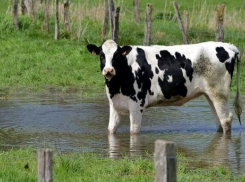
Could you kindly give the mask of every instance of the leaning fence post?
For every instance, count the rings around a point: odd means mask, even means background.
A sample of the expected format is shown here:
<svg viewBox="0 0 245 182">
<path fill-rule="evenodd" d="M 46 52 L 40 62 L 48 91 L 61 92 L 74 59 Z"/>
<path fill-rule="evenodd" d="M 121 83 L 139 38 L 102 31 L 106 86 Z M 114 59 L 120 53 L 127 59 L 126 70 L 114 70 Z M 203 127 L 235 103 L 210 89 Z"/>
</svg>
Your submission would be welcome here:
<svg viewBox="0 0 245 182">
<path fill-rule="evenodd" d="M 55 34 L 54 39 L 57 40 L 59 39 L 59 0 L 55 0 L 56 6 L 55 10 L 56 8 L 55 19 Z"/>
<path fill-rule="evenodd" d="M 105 0 L 105 2 L 104 9 L 105 7 L 104 11 L 105 15 L 104 13 L 104 19 L 102 29 L 102 40 L 103 40 L 106 34 L 108 22 L 109 20 L 109 6 L 108 8 L 109 4 L 108 6 L 108 0 Z"/>
<path fill-rule="evenodd" d="M 224 19 L 224 13 L 225 5 L 223 4 L 221 4 L 217 6 L 217 13 L 216 26 L 215 41 L 218 41 L 223 42 L 224 40 L 224 29 L 223 25 Z"/>
<path fill-rule="evenodd" d="M 69 0 L 64 0 L 64 27 L 65 31 L 69 31 Z"/>
<path fill-rule="evenodd" d="M 113 21 L 114 17 L 114 13 L 115 9 L 114 8 L 114 4 L 113 0 L 108 0 L 109 14 L 110 23 L 111 37 L 113 40 L 114 26 L 114 19 Z"/>
<path fill-rule="evenodd" d="M 138 23 L 140 22 L 140 15 L 139 4 L 139 0 L 133 0 L 133 4 L 134 14 L 134 21 Z"/>
<path fill-rule="evenodd" d="M 38 150 L 38 182 L 51 182 L 53 181 L 52 170 L 52 151 L 49 149 L 42 149 Z"/>
<path fill-rule="evenodd" d="M 34 0 L 29 0 L 30 10 L 29 14 L 32 20 L 34 19 Z"/>
<path fill-rule="evenodd" d="M 114 24 L 113 22 L 114 26 L 113 35 L 113 40 L 116 42 L 118 42 L 119 28 L 119 21 L 120 7 L 116 7 L 116 8 L 113 20 L 114 20 Z"/>
<path fill-rule="evenodd" d="M 144 40 L 143 45 L 148 46 L 150 45 L 151 35 L 151 20 L 152 8 L 152 4 L 150 4 L 148 3 L 146 7 L 145 21 L 145 25 Z"/>
<path fill-rule="evenodd" d="M 21 0 L 21 9 L 22 15 L 25 15 L 27 12 L 27 8 L 24 2 L 26 0 Z"/>
<path fill-rule="evenodd" d="M 161 140 L 156 140 L 155 143 L 154 164 L 155 162 L 155 182 L 176 182 L 177 180 L 176 169 L 177 169 L 176 165 L 177 161 L 175 149 L 175 146 L 173 142 Z"/>
<path fill-rule="evenodd" d="M 177 18 L 177 19 L 179 26 L 180 29 L 182 34 L 183 42 L 184 44 L 188 44 L 188 41 L 187 36 L 184 30 L 183 23 L 182 25 L 181 17 L 179 11 L 178 5 L 176 1 L 174 1 L 173 4 Z"/>
<path fill-rule="evenodd" d="M 183 21 L 183 26 L 186 37 L 188 34 L 188 21 L 189 15 L 188 11 L 185 10 L 184 12 Z"/>
<path fill-rule="evenodd" d="M 49 18 L 49 0 L 45 0 L 45 8 L 44 23 L 44 29 L 47 33 L 49 30 L 49 22 L 48 24 Z"/>
<path fill-rule="evenodd" d="M 16 29 L 19 29 L 18 12 L 18 0 L 14 0 L 14 6 L 13 10 L 14 20 L 14 25 Z"/>
</svg>

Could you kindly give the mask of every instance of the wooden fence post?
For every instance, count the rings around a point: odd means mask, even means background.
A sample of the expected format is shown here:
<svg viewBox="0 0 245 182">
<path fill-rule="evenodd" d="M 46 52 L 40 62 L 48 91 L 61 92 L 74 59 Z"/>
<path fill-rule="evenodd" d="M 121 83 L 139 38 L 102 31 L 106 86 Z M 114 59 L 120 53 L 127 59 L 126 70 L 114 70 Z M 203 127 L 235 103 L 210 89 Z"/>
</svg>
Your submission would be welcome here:
<svg viewBox="0 0 245 182">
<path fill-rule="evenodd" d="M 180 30 L 181 30 L 183 41 L 184 44 L 188 44 L 187 34 L 186 36 L 184 29 L 181 19 L 181 17 L 179 11 L 178 5 L 176 1 L 174 1 L 173 4 L 175 11 L 176 15 Z"/>
<path fill-rule="evenodd" d="M 145 22 L 145 26 L 144 39 L 143 45 L 148 46 L 150 45 L 151 35 L 151 20 L 152 8 L 152 4 L 149 4 L 149 2 L 146 6 Z"/>
<path fill-rule="evenodd" d="M 114 8 L 114 4 L 113 0 L 108 0 L 109 14 L 110 23 L 111 37 L 113 40 L 114 26 L 114 13 L 115 9 Z"/>
<path fill-rule="evenodd" d="M 56 8 L 55 19 L 55 34 L 54 39 L 57 40 L 59 39 L 59 0 L 55 0 L 56 4 Z"/>
<path fill-rule="evenodd" d="M 155 182 L 175 182 L 177 181 L 177 177 L 176 173 L 177 165 L 176 166 L 177 161 L 175 149 L 175 146 L 173 142 L 166 141 L 162 140 L 156 140 L 155 143 L 154 164 L 155 162 Z"/>
<path fill-rule="evenodd" d="M 65 31 L 69 31 L 69 0 L 64 0 L 64 27 Z"/>
<path fill-rule="evenodd" d="M 223 42 L 224 40 L 224 29 L 223 25 L 224 19 L 224 13 L 225 5 L 223 4 L 221 4 L 217 6 L 217 13 L 216 26 L 215 41 L 218 41 Z"/>
<path fill-rule="evenodd" d="M 26 0 L 21 0 L 21 11 L 22 15 L 25 15 L 27 12 L 27 8 L 24 2 Z"/>
<path fill-rule="evenodd" d="M 49 0 L 45 0 L 45 8 L 44 23 L 44 29 L 47 33 L 49 30 L 49 22 L 48 24 L 49 18 Z"/>
<path fill-rule="evenodd" d="M 13 10 L 14 20 L 14 25 L 16 29 L 19 29 L 18 12 L 18 0 L 14 0 L 14 6 Z"/>
<path fill-rule="evenodd" d="M 31 20 L 34 20 L 34 0 L 29 0 L 30 11 L 29 14 L 31 18 Z"/>
<path fill-rule="evenodd" d="M 109 9 L 108 0 L 105 0 L 105 6 L 104 4 L 105 12 L 104 10 L 105 15 L 104 13 L 104 19 L 102 29 L 102 40 L 103 40 L 106 34 L 107 30 L 108 23 L 109 19 Z"/>
<path fill-rule="evenodd" d="M 133 0 L 134 15 L 134 21 L 138 23 L 140 22 L 140 15 L 139 4 L 139 0 Z"/>
<path fill-rule="evenodd" d="M 183 27 L 186 37 L 188 34 L 188 23 L 189 15 L 188 11 L 185 10 L 184 12 L 183 21 Z"/>
<path fill-rule="evenodd" d="M 35 6 L 36 10 L 36 14 L 35 12 L 36 18 L 39 18 L 39 16 L 41 5 L 41 0 L 36 0 Z"/>
<path fill-rule="evenodd" d="M 51 182 L 53 181 L 52 164 L 52 151 L 49 149 L 42 149 L 38 150 L 38 182 Z"/>
<path fill-rule="evenodd" d="M 114 16 L 114 20 L 113 18 L 114 22 L 113 21 L 114 26 L 112 27 L 114 27 L 113 34 L 113 40 L 116 42 L 118 42 L 119 28 L 119 19 L 120 11 L 120 7 L 116 7 L 115 13 Z"/>
</svg>

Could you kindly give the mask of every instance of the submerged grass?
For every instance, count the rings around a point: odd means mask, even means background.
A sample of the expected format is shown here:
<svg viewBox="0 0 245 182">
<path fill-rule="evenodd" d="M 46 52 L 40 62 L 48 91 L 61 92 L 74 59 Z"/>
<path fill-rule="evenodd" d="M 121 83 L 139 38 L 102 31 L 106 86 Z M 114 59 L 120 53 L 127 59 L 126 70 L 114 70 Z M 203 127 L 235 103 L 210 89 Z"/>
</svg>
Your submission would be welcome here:
<svg viewBox="0 0 245 182">
<path fill-rule="evenodd" d="M 88 182 L 101 181 L 109 182 L 120 181 L 135 182 L 154 181 L 154 165 L 152 157 L 144 158 L 131 158 L 125 157 L 118 159 L 112 159 L 96 154 L 83 153 L 61 154 L 59 155 L 55 153 L 53 156 L 53 177 L 54 181 L 65 182 L 73 182 L 84 181 Z M 37 157 L 36 150 L 30 148 L 26 149 L 22 149 L 6 151 L 0 151 L 0 162 L 1 166 L 0 175 L 0 181 L 9 181 L 13 182 L 18 181 L 37 181 Z M 245 176 L 239 175 L 235 176 L 232 172 L 225 168 L 221 167 L 216 167 L 193 169 L 190 168 L 188 162 L 183 155 L 178 154 L 177 175 L 178 181 L 218 181 L 222 182 L 229 181 L 245 181 Z"/>
</svg>

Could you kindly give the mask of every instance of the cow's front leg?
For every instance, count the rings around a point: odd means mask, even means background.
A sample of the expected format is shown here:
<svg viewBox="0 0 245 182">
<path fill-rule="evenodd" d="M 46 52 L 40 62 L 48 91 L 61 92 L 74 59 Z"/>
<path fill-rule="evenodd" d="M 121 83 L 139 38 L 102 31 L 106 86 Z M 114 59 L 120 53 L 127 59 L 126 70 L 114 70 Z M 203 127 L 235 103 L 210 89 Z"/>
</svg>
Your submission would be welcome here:
<svg viewBox="0 0 245 182">
<path fill-rule="evenodd" d="M 118 110 L 117 112 L 112 104 L 110 104 L 110 114 L 109 121 L 108 130 L 110 134 L 112 134 L 116 133 L 116 131 L 118 127 L 119 123 L 120 125 L 121 118 L 119 112 L 118 114 Z"/>
<path fill-rule="evenodd" d="M 139 110 L 130 110 L 130 133 L 132 134 L 136 134 L 140 133 L 141 127 L 142 116 L 142 112 Z"/>
</svg>

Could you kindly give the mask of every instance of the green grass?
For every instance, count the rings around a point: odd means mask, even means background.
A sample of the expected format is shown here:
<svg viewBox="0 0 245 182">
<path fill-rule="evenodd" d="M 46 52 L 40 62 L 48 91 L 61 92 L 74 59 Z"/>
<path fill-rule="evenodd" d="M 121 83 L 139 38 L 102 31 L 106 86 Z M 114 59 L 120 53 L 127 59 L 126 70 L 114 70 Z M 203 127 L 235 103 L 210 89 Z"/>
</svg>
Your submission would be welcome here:
<svg viewBox="0 0 245 182">
<path fill-rule="evenodd" d="M 112 182 L 116 181 L 121 182 L 135 182 L 154 181 L 154 165 L 152 157 L 144 158 L 131 158 L 125 157 L 118 159 L 109 159 L 98 154 L 80 153 L 59 154 L 54 153 L 53 158 L 53 177 L 54 181 L 65 182 L 76 182 L 80 181 L 93 182 L 97 181 L 106 182 Z M 28 148 L 30 149 L 22 149 L 6 151 L 0 151 L 0 162 L 1 166 L 0 175 L 0 181 L 9 181 L 13 182 L 24 181 L 28 182 L 31 181 L 37 181 L 37 157 L 36 150 Z M 188 182 L 191 181 L 216 181 L 220 182 L 231 181 L 245 181 L 245 175 L 235 175 L 227 169 L 222 167 L 215 167 L 191 169 L 191 165 L 182 154 L 178 155 L 177 174 L 178 181 Z M 23 167 L 28 163 L 28 168 Z"/>
</svg>

